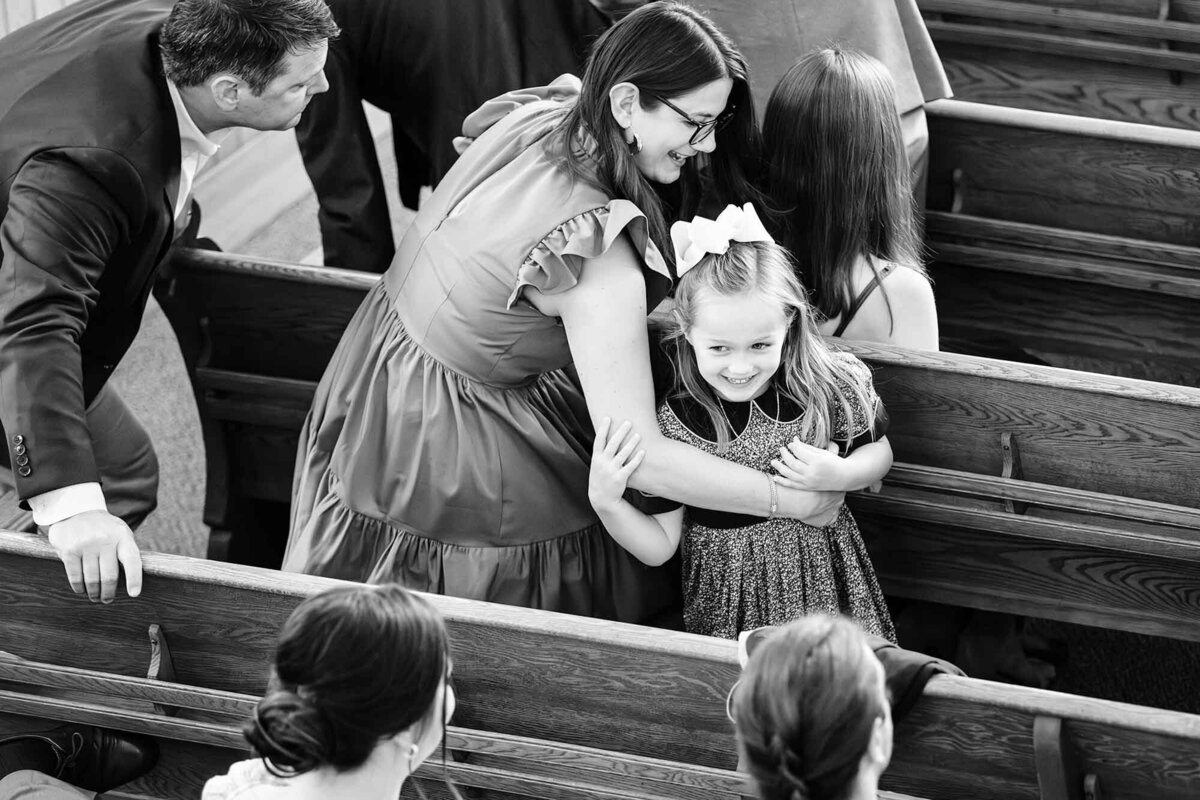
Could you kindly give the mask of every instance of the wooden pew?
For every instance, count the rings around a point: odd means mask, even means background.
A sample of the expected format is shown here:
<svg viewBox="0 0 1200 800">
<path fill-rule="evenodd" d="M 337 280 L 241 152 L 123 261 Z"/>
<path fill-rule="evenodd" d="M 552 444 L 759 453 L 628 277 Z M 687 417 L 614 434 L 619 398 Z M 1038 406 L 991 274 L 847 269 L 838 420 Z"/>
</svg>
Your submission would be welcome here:
<svg viewBox="0 0 1200 800">
<path fill-rule="evenodd" d="M 1006 341 L 1054 365 L 1189 386 L 1200 386 L 1200 313 L 1200 248 L 1148 242 L 1101 234 L 1069 232 L 1043 226 L 989 219 L 968 214 L 932 211 L 927 214 L 926 227 L 941 330 L 947 342 Z"/>
<path fill-rule="evenodd" d="M 887 592 L 891 594 L 1200 641 L 1200 595 L 1185 587 L 1200 584 L 1196 531 L 1200 526 L 1195 485 L 1200 479 L 1200 390 L 972 358 L 853 346 L 877 371 L 876 384 L 893 417 L 891 438 L 898 462 L 883 494 L 852 499 Z M 353 292 L 364 293 L 376 278 L 332 269 L 283 266 L 197 252 L 179 256 L 174 293 L 187 297 L 210 339 L 193 375 L 209 447 L 210 483 L 233 495 L 287 505 L 297 436 L 318 378 L 353 307 Z M 322 302 L 319 290 L 326 285 L 340 290 L 338 302 Z M 246 523 L 241 535 L 262 536 L 262 529 Z M 269 533 L 281 539 L 287 535 L 282 524 Z"/>
<path fill-rule="evenodd" d="M 0 533 L 0 596 L 6 615 L 0 647 L 18 657 L 43 664 L 70 665 L 70 670 L 0 664 L 0 732 L 43 725 L 46 718 L 96 722 L 213 748 L 191 776 L 150 776 L 144 787 L 153 794 L 205 776 L 239 755 L 227 721 L 245 712 L 247 698 L 262 691 L 276 629 L 297 602 L 337 581 L 148 553 L 143 597 L 101 607 L 72 595 L 46 542 L 30 535 Z M 475 749 L 517 760 L 522 752 L 549 763 L 541 773 L 477 757 L 465 763 L 500 769 L 543 782 L 567 775 L 573 784 L 587 780 L 576 772 L 576 758 L 612 764 L 597 768 L 627 775 L 609 796 L 689 797 L 737 795 L 742 785 L 729 773 L 735 762 L 724 698 L 738 675 L 735 642 L 609 622 L 442 597 L 430 597 L 447 619 L 454 645 L 459 708 L 451 738 L 452 750 Z M 1088 782 L 1114 798 L 1184 800 L 1200 793 L 1200 717 L 963 678 L 937 676 L 896 731 L 896 748 L 884 789 L 936 800 L 967 797 L 989 800 L 1080 797 Z M 201 703 L 227 720 L 202 727 L 184 711 L 175 717 L 152 716 L 147 703 L 188 706 L 187 692 L 169 684 L 154 694 L 143 680 L 149 661 L 148 625 L 158 624 L 171 650 L 175 683 L 212 690 Z M 47 695 L 47 688 L 99 687 L 78 669 L 130 676 L 100 690 L 107 695 L 140 702 L 142 716 L 122 716 Z M 537 794 L 524 783 L 518 792 L 537 797 L 594 797 L 574 789 Z M 188 749 L 181 745 L 165 753 L 163 771 L 171 770 L 167 756 Z M 561 755 L 551 759 L 535 748 L 544 746 Z"/>
<path fill-rule="evenodd" d="M 958 99 L 1068 114 L 1187 129 L 1200 127 L 1200 107 L 1196 99 L 1200 81 L 1200 18 L 1195 2 L 1140 0 L 1053 0 L 1049 2 L 1011 2 L 1004 0 L 919 0 L 927 25 Z"/>
<path fill-rule="evenodd" d="M 1200 385 L 1200 316 L 1195 312 L 1200 298 L 1200 132 L 1155 130 L 1141 126 L 951 101 L 930 104 L 931 157 L 927 235 L 943 337 L 973 341 L 1003 339 L 1057 365 L 1194 386 Z"/>
<path fill-rule="evenodd" d="M 933 210 L 1166 244 L 1195 246 L 1200 225 L 1200 131 L 1184 131 L 951 100 L 940 100 L 929 103 L 930 159 L 928 207 Z"/>
<path fill-rule="evenodd" d="M 238 723 L 252 715 L 258 697 L 145 678 L 133 678 L 0 656 L 0 720 L 0 730 L 44 729 L 62 723 L 88 724 L 149 736 L 158 741 L 162 756 L 151 774 L 121 789 L 121 795 L 131 791 L 161 797 L 198 797 L 206 777 L 224 773 L 232 762 L 251 757 Z M 754 794 L 745 777 L 734 772 L 511 735 L 484 732 L 452 726 L 446 731 L 447 760 L 444 767 L 436 754 L 414 774 L 427 795 L 440 796 L 444 776 L 460 788 L 488 790 L 488 796 L 540 798 L 547 800 L 610 800 L 634 796 L 648 800 L 740 800 Z M 170 716 L 157 711 L 154 704 L 171 708 Z M 887 792 L 887 800 L 903 800 L 900 796 Z M 402 796 L 413 797 L 417 794 L 407 789 Z"/>
<path fill-rule="evenodd" d="M 1194 491 L 1200 477 L 1200 390 L 964 356 L 915 352 L 857 343 L 842 345 L 873 367 L 876 386 L 892 417 L 888 436 L 897 461 L 880 494 L 861 493 L 849 498 L 887 594 L 1200 641 L 1200 496 Z"/>
<path fill-rule="evenodd" d="M 280 564 L 286 531 L 298 432 L 310 406 L 313 391 L 348 322 L 377 276 L 346 270 L 301 266 L 195 250 L 177 251 L 155 292 L 177 335 L 195 392 L 206 451 L 207 478 L 204 519 L 211 529 L 208 557 L 272 566 Z M 248 531 L 246 536 L 233 536 L 235 530 Z M 266 530 L 266 537 L 250 533 Z"/>
</svg>

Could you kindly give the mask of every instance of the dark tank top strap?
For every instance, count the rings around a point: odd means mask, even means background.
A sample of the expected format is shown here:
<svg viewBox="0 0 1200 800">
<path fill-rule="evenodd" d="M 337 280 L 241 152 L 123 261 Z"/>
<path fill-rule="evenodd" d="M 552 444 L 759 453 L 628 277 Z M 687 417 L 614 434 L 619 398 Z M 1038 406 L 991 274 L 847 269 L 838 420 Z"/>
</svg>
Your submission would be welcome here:
<svg viewBox="0 0 1200 800">
<path fill-rule="evenodd" d="M 840 337 L 863 304 L 880 284 L 883 279 L 894 269 L 896 265 L 888 263 L 884 266 L 871 280 L 856 297 L 848 310 L 843 314 L 842 319 L 837 328 L 833 333 L 832 337 Z"/>
</svg>

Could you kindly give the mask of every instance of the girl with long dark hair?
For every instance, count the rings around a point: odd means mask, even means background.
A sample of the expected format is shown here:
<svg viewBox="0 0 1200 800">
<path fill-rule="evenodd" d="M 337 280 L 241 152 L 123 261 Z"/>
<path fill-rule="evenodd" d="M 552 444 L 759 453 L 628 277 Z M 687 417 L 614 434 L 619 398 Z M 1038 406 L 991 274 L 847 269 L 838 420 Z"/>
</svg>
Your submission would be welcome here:
<svg viewBox="0 0 1200 800">
<path fill-rule="evenodd" d="M 921 244 L 892 78 L 878 60 L 853 50 L 831 48 L 812 52 L 798 61 L 782 78 L 771 95 L 764 118 L 763 135 L 769 165 L 765 188 L 775 211 L 771 226 L 778 240 L 792 252 L 812 302 L 823 317 L 819 327 L 824 335 L 938 350 L 938 325 L 932 289 L 921 261 Z"/>
</svg>

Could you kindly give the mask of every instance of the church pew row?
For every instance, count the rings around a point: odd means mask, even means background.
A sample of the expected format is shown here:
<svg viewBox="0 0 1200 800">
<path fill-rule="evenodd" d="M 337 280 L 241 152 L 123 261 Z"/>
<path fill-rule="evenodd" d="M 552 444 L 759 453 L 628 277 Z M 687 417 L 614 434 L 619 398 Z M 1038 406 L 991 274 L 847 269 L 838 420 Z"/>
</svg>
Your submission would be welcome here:
<svg viewBox="0 0 1200 800">
<path fill-rule="evenodd" d="M 974 342 L 1007 341 L 1054 365 L 1193 386 L 1200 385 L 1200 352 L 1192 345 L 1200 336 L 1200 251 L 1198 247 L 1200 186 L 1200 131 L 1179 131 L 953 101 L 939 101 L 929 106 L 931 145 L 927 235 L 943 337 Z"/>
<path fill-rule="evenodd" d="M 1194 622 L 1200 599 L 1200 511 L 1194 487 L 1200 476 L 1200 442 L 1193 421 L 1200 416 L 1200 390 L 963 356 L 910 352 L 856 343 L 848 348 L 872 367 L 877 388 L 892 417 L 888 437 L 898 460 L 879 494 L 861 493 L 849 497 L 886 594 L 1200 641 L 1200 628 Z"/>
<path fill-rule="evenodd" d="M 1196 245 L 1200 194 L 1200 131 L 1187 131 L 950 100 L 937 100 L 927 105 L 930 140 L 930 162 L 927 207 L 932 210 L 1048 227 L 1067 232 L 1102 234 L 1153 243 L 1192 247 Z"/>
<path fill-rule="evenodd" d="M 1200 293 L 1200 248 L 1148 242 L 1101 234 L 1070 232 L 1027 223 L 994 220 L 968 214 L 932 211 L 927 214 L 926 228 L 941 331 L 947 341 L 1009 342 L 1054 365 L 1189 386 L 1200 386 Z"/>
<path fill-rule="evenodd" d="M 89 604 L 71 593 L 49 545 L 34 535 L 0 533 L 0 600 L 6 609 L 0 648 L 25 662 L 0 658 L 0 732 L 41 727 L 48 718 L 100 723 L 127 730 L 143 730 L 176 743 L 164 752 L 162 775 L 151 774 L 143 787 L 150 795 L 171 796 L 170 786 L 195 782 L 245 753 L 229 726 L 264 689 L 275 632 L 299 599 L 338 583 L 327 579 L 148 553 L 143 595 L 104 606 Z M 493 767 L 541 786 L 539 797 L 596 797 L 544 785 L 562 778 L 587 784 L 583 770 L 611 771 L 613 795 L 644 797 L 735 796 L 745 788 L 731 771 L 736 761 L 724 698 L 738 676 L 735 642 L 453 598 L 429 597 L 442 611 L 452 634 L 459 704 L 450 749 L 477 753 L 451 771 Z M 936 676 L 911 712 L 896 725 L 896 750 L 883 789 L 933 800 L 969 797 L 991 800 L 1079 797 L 1089 784 L 1109 797 L 1184 800 L 1200 793 L 1200 717 L 958 677 Z M 156 670 L 162 689 L 143 679 L 152 660 L 146 632 L 152 624 L 169 649 L 172 671 Z M 202 708 L 210 717 L 195 719 L 195 711 L 154 717 L 151 704 Z M 202 747 L 196 766 L 183 769 L 193 747 Z M 109 698 L 90 703 L 72 690 Z M 192 692 L 173 683 L 209 691 Z"/>
<path fill-rule="evenodd" d="M 891 439 L 898 463 L 880 495 L 863 494 L 850 498 L 888 594 L 1200 641 L 1200 511 L 1194 487 L 1200 478 L 1200 390 L 964 356 L 914 353 L 864 345 L 846 346 L 874 368 L 877 387 L 892 416 Z M 174 296 L 188 298 L 190 316 L 164 303 L 178 330 L 204 329 L 203 359 L 192 373 L 208 443 L 210 501 L 218 488 L 228 499 L 207 509 L 210 523 L 243 537 L 285 536 L 282 523 L 270 531 L 229 511 L 246 498 L 287 506 L 297 438 L 319 377 L 354 306 L 376 277 L 338 270 L 240 261 L 235 257 L 189 251 L 177 257 Z"/>
<path fill-rule="evenodd" d="M 1200 11 L 1194 2 L 1148 0 L 1020 2 L 1000 0 L 918 0 L 956 96 L 960 99 L 1030 109 L 1194 130 L 1200 123 L 1200 108 L 1195 97 L 1200 80 Z"/>
<path fill-rule="evenodd" d="M 251 757 L 238 723 L 254 714 L 256 696 L 195 687 L 164 680 L 127 677 L 0 656 L 0 729 L 3 733 L 42 729 L 64 723 L 95 725 L 154 737 L 163 755 L 152 773 L 121 789 L 123 795 L 191 798 L 199 796 L 205 778 L 224 773 L 233 761 Z M 513 735 L 489 733 L 452 726 L 446 731 L 447 762 L 435 755 L 414 774 L 427 795 L 440 795 L 443 775 L 459 788 L 488 790 L 488 797 L 540 798 L 544 800 L 612 800 L 631 796 L 648 800 L 740 800 L 754 794 L 745 777 L 732 771 L 641 757 Z M 902 796 L 887 792 L 886 800 L 903 800 Z M 409 789 L 404 797 L 417 796 Z"/>
</svg>

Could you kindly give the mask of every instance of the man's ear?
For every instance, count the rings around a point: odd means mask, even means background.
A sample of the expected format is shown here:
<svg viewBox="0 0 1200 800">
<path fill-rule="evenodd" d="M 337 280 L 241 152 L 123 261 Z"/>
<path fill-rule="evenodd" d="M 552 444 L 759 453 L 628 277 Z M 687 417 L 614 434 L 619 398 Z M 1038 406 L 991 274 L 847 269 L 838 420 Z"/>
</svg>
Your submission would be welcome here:
<svg viewBox="0 0 1200 800">
<path fill-rule="evenodd" d="M 633 83 L 623 82 L 615 85 L 609 90 L 610 105 L 611 111 L 619 126 L 626 130 L 632 124 L 634 109 L 638 104 L 640 95 L 639 89 Z"/>
<path fill-rule="evenodd" d="M 211 78 L 208 83 L 214 102 L 221 111 L 231 112 L 237 109 L 242 93 L 248 91 L 248 87 L 239 78 L 227 73 L 222 73 Z"/>
</svg>

